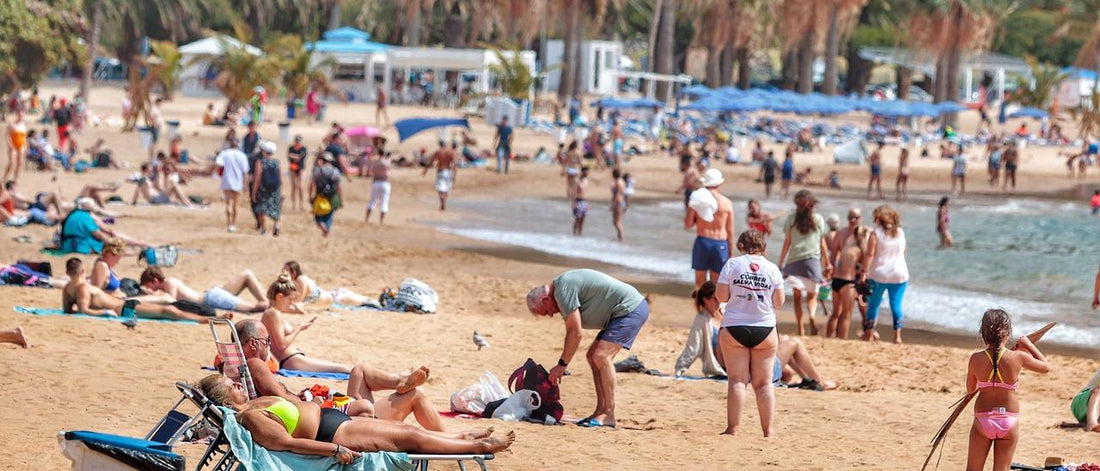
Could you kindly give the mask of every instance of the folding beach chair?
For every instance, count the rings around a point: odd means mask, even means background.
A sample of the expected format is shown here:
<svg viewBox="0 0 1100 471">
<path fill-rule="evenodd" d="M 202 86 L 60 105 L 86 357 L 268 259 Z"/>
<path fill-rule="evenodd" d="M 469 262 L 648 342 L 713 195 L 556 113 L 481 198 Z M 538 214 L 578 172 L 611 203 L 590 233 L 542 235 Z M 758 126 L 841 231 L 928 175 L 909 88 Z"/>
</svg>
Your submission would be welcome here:
<svg viewBox="0 0 1100 471">
<path fill-rule="evenodd" d="M 250 399 L 255 399 L 257 395 L 246 361 L 243 350 L 233 324 L 229 319 L 211 319 L 209 324 L 218 353 L 222 361 L 222 372 L 232 380 L 238 381 L 245 387 Z M 223 338 L 218 332 L 218 326 L 228 327 L 229 334 Z"/>
<path fill-rule="evenodd" d="M 476 463 L 482 471 L 488 471 L 488 466 L 485 461 L 494 460 L 494 454 L 476 455 L 478 454 L 462 455 L 456 455 L 416 454 L 407 454 L 414 467 L 413 469 L 421 471 L 428 471 L 430 461 L 456 461 L 460 470 L 466 471 L 465 461 L 472 461 Z"/>
</svg>

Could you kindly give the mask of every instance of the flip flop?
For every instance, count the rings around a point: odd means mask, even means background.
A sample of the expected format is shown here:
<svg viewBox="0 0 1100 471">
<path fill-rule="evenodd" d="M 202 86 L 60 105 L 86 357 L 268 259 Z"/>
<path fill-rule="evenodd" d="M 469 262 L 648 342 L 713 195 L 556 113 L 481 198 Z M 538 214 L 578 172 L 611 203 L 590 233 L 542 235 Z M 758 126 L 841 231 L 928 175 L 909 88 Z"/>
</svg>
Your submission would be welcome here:
<svg viewBox="0 0 1100 471">
<path fill-rule="evenodd" d="M 592 428 L 605 427 L 614 429 L 616 425 L 606 425 L 601 423 L 598 419 L 591 418 L 587 418 L 579 421 L 575 424 L 581 427 L 588 428 Z"/>
</svg>

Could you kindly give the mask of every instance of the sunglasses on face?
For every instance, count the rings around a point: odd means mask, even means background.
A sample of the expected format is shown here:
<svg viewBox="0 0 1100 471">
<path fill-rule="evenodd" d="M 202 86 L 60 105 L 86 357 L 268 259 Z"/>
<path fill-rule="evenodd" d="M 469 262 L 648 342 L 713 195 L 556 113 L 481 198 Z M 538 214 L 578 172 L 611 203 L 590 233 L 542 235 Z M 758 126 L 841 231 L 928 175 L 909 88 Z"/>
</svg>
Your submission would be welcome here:
<svg viewBox="0 0 1100 471">
<path fill-rule="evenodd" d="M 250 340 L 260 343 L 261 345 L 268 346 L 271 344 L 271 337 L 269 336 L 270 337 L 260 338 L 257 337 Z"/>
</svg>

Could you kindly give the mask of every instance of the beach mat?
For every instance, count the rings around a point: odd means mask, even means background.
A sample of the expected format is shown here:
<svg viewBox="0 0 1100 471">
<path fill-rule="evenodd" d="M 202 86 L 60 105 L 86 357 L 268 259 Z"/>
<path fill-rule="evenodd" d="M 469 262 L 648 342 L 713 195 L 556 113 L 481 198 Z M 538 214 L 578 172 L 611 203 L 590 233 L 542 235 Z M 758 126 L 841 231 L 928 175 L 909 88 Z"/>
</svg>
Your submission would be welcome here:
<svg viewBox="0 0 1100 471">
<path fill-rule="evenodd" d="M 48 316 L 59 315 L 68 317 L 85 318 L 114 321 L 119 322 L 130 319 L 116 316 L 110 317 L 93 316 L 82 314 L 68 314 L 60 309 L 38 308 L 32 308 L 18 306 L 14 307 L 15 312 L 40 316 Z M 156 322 L 167 323 L 190 324 L 197 324 L 197 322 L 188 320 L 156 319 L 138 318 L 135 319 L 139 322 Z"/>
<path fill-rule="evenodd" d="M 318 372 L 284 369 L 279 369 L 275 374 L 279 376 L 293 378 L 306 378 L 327 379 L 339 381 L 348 381 L 350 377 L 350 374 L 344 373 L 322 372 Z M 211 371 L 218 371 L 214 366 L 202 366 L 201 369 Z"/>
</svg>

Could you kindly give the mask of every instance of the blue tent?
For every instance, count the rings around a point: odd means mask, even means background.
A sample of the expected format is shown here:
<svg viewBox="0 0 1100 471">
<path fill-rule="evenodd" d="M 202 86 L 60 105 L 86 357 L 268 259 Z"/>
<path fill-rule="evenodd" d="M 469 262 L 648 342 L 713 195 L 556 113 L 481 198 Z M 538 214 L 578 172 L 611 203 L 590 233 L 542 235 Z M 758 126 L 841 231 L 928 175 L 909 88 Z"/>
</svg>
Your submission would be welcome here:
<svg viewBox="0 0 1100 471">
<path fill-rule="evenodd" d="M 408 118 L 394 122 L 394 126 L 398 132 L 400 141 L 404 141 L 416 134 L 426 130 L 439 127 L 456 126 L 470 127 L 466 118 Z"/>
<path fill-rule="evenodd" d="M 384 52 L 389 46 L 380 43 L 369 41 L 370 34 L 352 27 L 342 27 L 323 33 L 323 40 L 305 44 L 305 48 L 319 53 L 349 53 L 368 54 Z"/>
<path fill-rule="evenodd" d="M 1036 108 L 1030 107 L 1024 107 L 1010 114 L 1009 117 L 1012 118 L 1028 117 L 1031 118 L 1040 119 L 1048 117 L 1049 113 L 1047 111 Z"/>
</svg>

